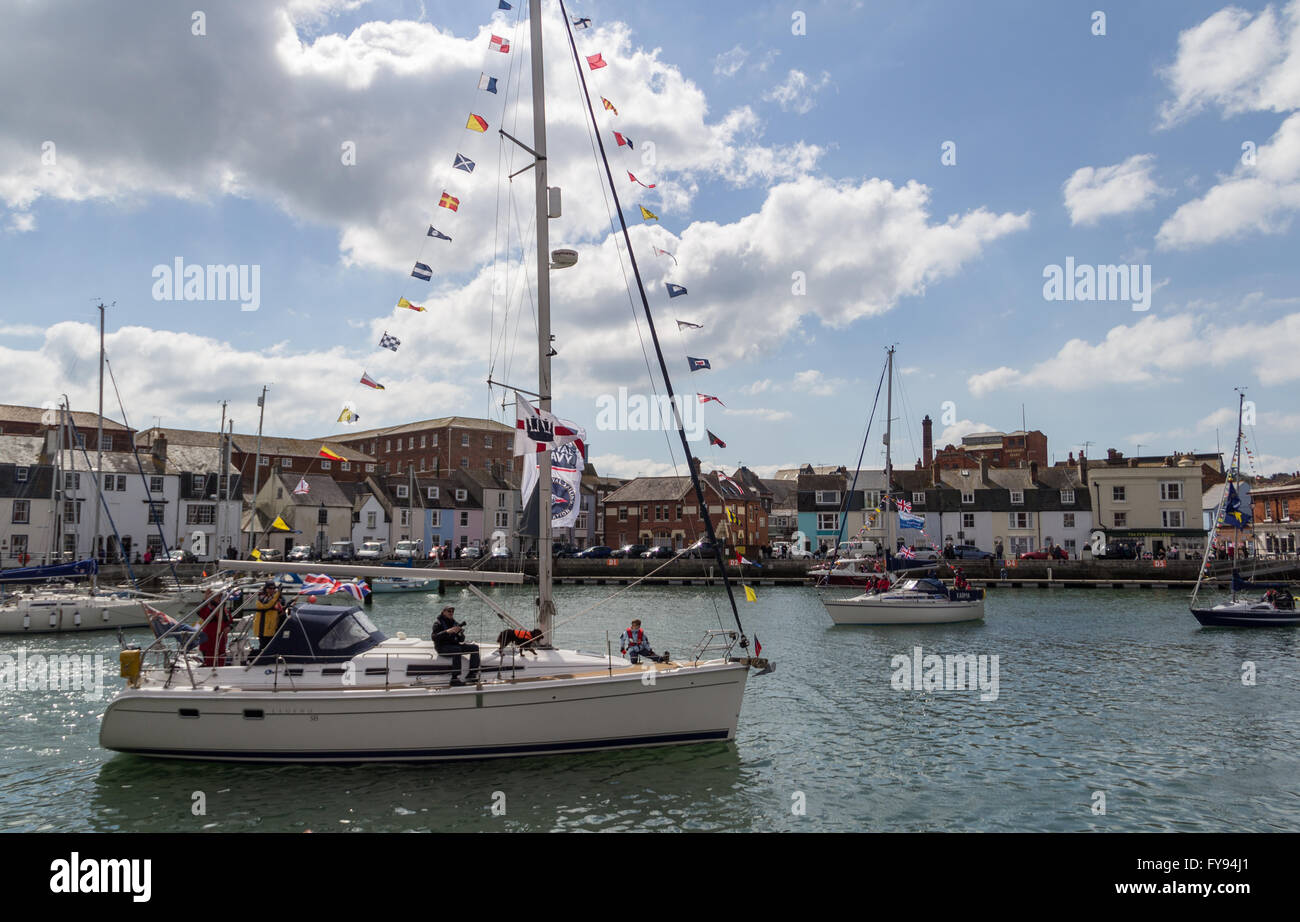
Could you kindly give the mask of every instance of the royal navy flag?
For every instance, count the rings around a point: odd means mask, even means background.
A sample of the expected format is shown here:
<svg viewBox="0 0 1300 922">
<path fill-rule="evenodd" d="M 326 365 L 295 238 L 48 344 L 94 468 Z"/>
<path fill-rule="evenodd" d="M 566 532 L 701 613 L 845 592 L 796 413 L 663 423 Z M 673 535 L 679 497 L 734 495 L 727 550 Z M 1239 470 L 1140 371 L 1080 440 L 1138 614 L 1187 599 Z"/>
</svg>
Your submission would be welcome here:
<svg viewBox="0 0 1300 922">
<path fill-rule="evenodd" d="M 707 359 L 687 356 L 690 369 L 693 372 L 700 370 L 704 370 L 711 369 L 711 362 Z"/>
</svg>

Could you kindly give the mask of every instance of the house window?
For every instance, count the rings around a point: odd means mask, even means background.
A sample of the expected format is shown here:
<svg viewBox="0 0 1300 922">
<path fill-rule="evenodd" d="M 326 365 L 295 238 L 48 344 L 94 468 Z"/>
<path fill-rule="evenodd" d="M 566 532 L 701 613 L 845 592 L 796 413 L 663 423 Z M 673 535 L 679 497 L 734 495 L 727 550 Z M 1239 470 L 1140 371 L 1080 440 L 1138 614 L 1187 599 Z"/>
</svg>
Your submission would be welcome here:
<svg viewBox="0 0 1300 922">
<path fill-rule="evenodd" d="M 27 524 L 30 520 L 30 501 L 24 500 L 15 500 L 13 504 L 11 522 L 17 524 Z"/>
<path fill-rule="evenodd" d="M 649 505 L 641 507 L 640 517 L 642 521 L 649 520 L 650 516 L 649 509 Z"/>
<path fill-rule="evenodd" d="M 679 521 L 683 516 L 683 504 L 676 504 L 676 517 Z"/>
<path fill-rule="evenodd" d="M 396 494 L 397 498 L 402 499 L 408 498 L 409 494 L 409 489 L 407 485 L 400 485 L 396 487 Z"/>
<path fill-rule="evenodd" d="M 202 494 L 204 485 L 204 479 L 202 475 L 192 474 L 191 490 L 193 493 Z"/>
<path fill-rule="evenodd" d="M 281 465 L 282 469 L 288 469 L 292 467 L 292 459 L 286 457 L 281 459 Z"/>
<path fill-rule="evenodd" d="M 28 546 L 28 536 L 24 534 L 16 534 L 11 536 L 10 551 L 10 558 L 21 559 L 27 554 Z"/>
<path fill-rule="evenodd" d="M 439 488 L 435 486 L 436 487 L 427 487 L 426 492 L 427 498 L 431 500 L 437 500 L 439 497 Z"/>
<path fill-rule="evenodd" d="M 431 528 L 440 528 L 440 516 L 441 510 L 434 509 L 429 512 Z"/>
<path fill-rule="evenodd" d="M 973 504 L 975 500 L 974 491 L 967 491 L 963 490 L 961 494 L 961 502 L 964 504 Z"/>
<path fill-rule="evenodd" d="M 102 450 L 107 451 L 113 451 L 113 436 L 110 434 L 105 434 L 101 443 Z"/>
<path fill-rule="evenodd" d="M 17 482 L 26 482 L 28 479 L 28 474 L 29 468 L 26 466 L 17 466 L 15 469 L 15 477 Z"/>
<path fill-rule="evenodd" d="M 1162 525 L 1168 528 L 1182 528 L 1184 520 L 1183 515 L 1183 510 L 1177 509 L 1161 509 Z"/>
<path fill-rule="evenodd" d="M 1127 527 L 1127 512 L 1116 512 L 1114 515 L 1114 523 L 1115 527 Z"/>
<path fill-rule="evenodd" d="M 271 462 L 271 457 L 260 457 L 258 461 L 259 466 L 269 466 Z"/>
<path fill-rule="evenodd" d="M 455 495 L 457 501 L 465 501 L 467 497 L 467 491 L 464 489 L 457 489 Z"/>
<path fill-rule="evenodd" d="M 420 449 L 426 449 L 426 444 L 427 436 L 421 434 L 419 444 Z"/>
<path fill-rule="evenodd" d="M 1063 513 L 1063 528 L 1072 528 L 1076 527 L 1075 522 L 1075 513 Z"/>
<path fill-rule="evenodd" d="M 492 465 L 491 459 L 485 459 L 484 464 L 484 470 L 490 472 Z"/>
<path fill-rule="evenodd" d="M 377 526 L 377 514 L 374 510 L 366 513 L 366 528 L 373 531 Z"/>
<path fill-rule="evenodd" d="M 322 460 L 320 465 L 322 470 L 331 470 L 332 466 L 332 462 L 329 460 Z"/>
<path fill-rule="evenodd" d="M 468 512 L 461 510 L 459 519 L 460 523 L 460 527 L 468 527 Z M 463 535 L 462 537 L 462 542 L 465 540 Z"/>
<path fill-rule="evenodd" d="M 509 472 L 513 472 L 513 457 L 507 459 L 506 464 L 506 470 Z"/>
<path fill-rule="evenodd" d="M 470 443 L 470 437 L 468 433 L 462 433 L 461 443 L 462 447 L 468 447 Z"/>
<path fill-rule="evenodd" d="M 149 490 L 151 494 L 162 494 L 164 489 L 163 482 L 163 477 L 159 476 L 151 476 L 149 482 Z"/>
<path fill-rule="evenodd" d="M 75 444 L 77 448 L 84 449 L 86 444 L 85 434 L 79 432 L 75 434 Z"/>
<path fill-rule="evenodd" d="M 80 490 L 80 473 L 65 472 L 64 479 L 64 490 Z"/>
<path fill-rule="evenodd" d="M 1180 501 L 1183 499 L 1182 490 L 1182 483 L 1177 481 L 1160 483 L 1160 497 L 1161 501 Z"/>
<path fill-rule="evenodd" d="M 342 461 L 344 462 L 340 462 L 340 467 L 341 471 L 351 471 L 351 463 L 347 461 Z"/>
<path fill-rule="evenodd" d="M 408 449 L 413 451 L 416 447 L 416 440 L 415 436 L 411 436 L 408 440 Z"/>
<path fill-rule="evenodd" d="M 817 527 L 819 531 L 839 531 L 839 513 L 817 513 Z"/>
<path fill-rule="evenodd" d="M 376 463 L 366 463 L 365 468 L 365 473 L 374 473 L 376 468 Z"/>
<path fill-rule="evenodd" d="M 1025 529 L 1033 527 L 1033 512 L 1008 512 L 1009 520 L 1009 528 L 1016 529 Z"/>
<path fill-rule="evenodd" d="M 484 436 L 484 448 L 493 448 L 493 440 L 491 434 Z"/>
<path fill-rule="evenodd" d="M 328 525 L 328 510 L 321 506 L 318 510 L 318 525 Z"/>
<path fill-rule="evenodd" d="M 975 528 L 975 513 L 962 513 L 962 528 L 965 530 L 970 530 Z"/>
<path fill-rule="evenodd" d="M 149 505 L 148 524 L 153 525 L 163 523 L 164 508 L 161 504 L 151 503 Z"/>
<path fill-rule="evenodd" d="M 503 509 L 506 505 L 506 495 L 503 491 L 498 494 L 498 507 Z"/>
<path fill-rule="evenodd" d="M 437 447 L 439 443 L 439 436 L 436 432 L 431 434 L 431 444 L 433 447 Z"/>
<path fill-rule="evenodd" d="M 880 502 L 880 491 L 872 490 L 865 490 L 863 493 L 865 507 L 869 509 L 876 508 Z"/>
<path fill-rule="evenodd" d="M 509 526 L 509 512 L 497 512 L 495 518 L 495 525 L 499 528 L 505 528 Z"/>
<path fill-rule="evenodd" d="M 384 445 L 385 454 L 391 452 L 391 440 L 386 438 Z"/>
<path fill-rule="evenodd" d="M 818 505 L 838 505 L 840 500 L 838 491 L 815 491 L 815 503 Z"/>
<path fill-rule="evenodd" d="M 1010 493 L 1010 503 L 1016 505 L 1024 505 L 1024 491 L 1011 490 Z"/>
<path fill-rule="evenodd" d="M 588 526 L 587 517 L 587 513 L 581 513 L 577 518 L 575 527 L 579 530 L 585 530 Z"/>
<path fill-rule="evenodd" d="M 110 492 L 114 491 L 115 479 L 113 475 L 105 475 L 102 489 L 106 492 Z"/>
<path fill-rule="evenodd" d="M 1065 539 L 1063 546 L 1067 553 L 1073 557 L 1077 556 L 1077 545 L 1075 539 Z"/>
<path fill-rule="evenodd" d="M 1075 491 L 1072 489 L 1060 490 L 1060 501 L 1062 505 L 1073 505 L 1075 502 Z"/>
<path fill-rule="evenodd" d="M 126 475 L 117 475 L 116 482 L 117 480 L 117 492 L 126 492 Z"/>
<path fill-rule="evenodd" d="M 215 504 L 189 504 L 186 511 L 186 525 L 211 525 L 215 523 L 215 516 L 216 508 Z"/>
<path fill-rule="evenodd" d="M 1126 502 L 1126 487 L 1121 485 L 1112 486 L 1112 501 L 1117 503 Z"/>
<path fill-rule="evenodd" d="M 400 513 L 399 525 L 402 527 L 408 527 L 408 510 L 402 509 Z"/>
<path fill-rule="evenodd" d="M 912 497 L 911 501 L 914 506 L 919 505 L 925 505 L 925 499 L 926 495 L 925 492 L 912 492 Z"/>
<path fill-rule="evenodd" d="M 618 522 L 626 522 L 628 519 L 628 508 L 624 506 L 618 507 Z"/>
<path fill-rule="evenodd" d="M 469 469 L 469 459 L 465 457 L 461 457 L 461 465 L 462 469 Z"/>
</svg>

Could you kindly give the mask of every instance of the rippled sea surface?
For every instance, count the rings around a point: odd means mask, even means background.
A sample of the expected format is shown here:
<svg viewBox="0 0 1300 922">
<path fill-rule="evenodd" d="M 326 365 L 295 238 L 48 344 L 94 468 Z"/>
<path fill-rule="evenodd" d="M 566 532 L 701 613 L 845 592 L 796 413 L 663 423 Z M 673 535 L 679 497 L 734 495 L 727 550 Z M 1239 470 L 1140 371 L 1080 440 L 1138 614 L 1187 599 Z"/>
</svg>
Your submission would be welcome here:
<svg viewBox="0 0 1300 922">
<path fill-rule="evenodd" d="M 227 831 L 732 830 L 1259 831 L 1300 829 L 1300 632 L 1200 630 L 1180 592 L 1007 590 L 990 595 L 983 624 L 902 628 L 833 627 L 812 589 L 760 588 L 757 604 L 741 604 L 746 630 L 759 638 L 778 671 L 749 681 L 736 743 L 418 766 L 242 766 L 155 760 L 113 754 L 98 748 L 99 720 L 107 700 L 88 700 L 85 692 L 0 689 L 0 827 L 8 831 Z M 602 652 L 632 617 L 640 617 L 656 648 L 687 654 L 705 630 L 727 624 L 726 598 L 719 588 L 635 588 L 560 628 L 559 645 Z M 981 701 L 981 691 L 896 690 L 892 657 L 922 653 L 998 656 L 997 700 Z M 107 695 L 117 691 L 115 635 L 96 633 L 61 637 L 0 637 L 0 654 L 104 654 Z M 424 636 L 443 601 L 436 595 L 380 596 L 369 613 L 382 630 Z M 459 590 L 447 590 L 475 640 L 495 636 L 500 624 L 482 603 Z M 594 586 L 556 588 L 561 620 L 618 590 Z M 532 592 L 497 588 L 494 598 L 530 624 Z M 194 793 L 206 797 L 206 815 L 193 815 Z"/>
</svg>

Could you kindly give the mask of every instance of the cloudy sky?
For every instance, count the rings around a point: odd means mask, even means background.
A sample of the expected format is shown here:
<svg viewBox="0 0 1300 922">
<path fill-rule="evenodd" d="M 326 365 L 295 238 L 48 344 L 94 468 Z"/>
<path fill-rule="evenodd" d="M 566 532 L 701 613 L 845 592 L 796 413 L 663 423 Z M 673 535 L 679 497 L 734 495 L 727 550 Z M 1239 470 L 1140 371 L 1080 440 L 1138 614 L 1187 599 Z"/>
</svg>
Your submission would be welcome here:
<svg viewBox="0 0 1300 922">
<path fill-rule="evenodd" d="M 600 54 L 608 66 L 587 73 L 600 125 L 676 389 L 720 396 L 703 413 L 727 448 L 695 447 L 713 466 L 775 467 L 855 461 L 888 344 L 897 344 L 897 464 L 919 456 L 920 417 L 931 414 L 940 445 L 977 429 L 1042 428 L 1057 461 L 1087 442 L 1090 453 L 1212 451 L 1231 442 L 1237 386 L 1257 407 L 1251 435 L 1260 473 L 1300 469 L 1300 263 L 1295 218 L 1300 208 L 1300 2 L 1232 5 L 1194 0 L 1115 5 L 1101 22 L 1089 3 L 815 2 L 573 2 L 569 12 L 593 23 L 575 34 L 581 56 Z M 310 438 L 347 429 L 335 419 L 347 404 L 366 428 L 455 413 L 511 419 L 488 375 L 534 390 L 537 378 L 532 266 L 533 188 L 527 157 L 495 132 L 532 140 L 526 13 L 497 11 L 497 0 L 216 0 L 201 4 L 0 0 L 0 225 L 0 402 L 45 405 L 66 392 L 80 409 L 94 408 L 97 298 L 110 303 L 108 351 L 131 425 L 216 428 L 225 399 L 240 431 L 256 428 L 256 395 L 268 383 L 267 432 Z M 592 455 L 603 474 L 667 473 L 681 456 L 662 432 L 596 431 L 601 395 L 662 391 L 643 318 L 624 281 L 631 271 L 597 162 L 557 4 L 545 3 L 550 181 L 564 190 L 564 217 L 550 221 L 551 245 L 577 249 L 579 265 L 553 274 L 556 410 L 591 430 Z M 1050 266 L 1135 265 L 1146 301 L 1045 298 Z M 206 290 L 187 300 L 161 299 L 158 274 L 176 264 L 257 269 L 257 310 Z M 434 267 L 431 283 L 408 276 L 416 259 Z M 686 355 L 709 358 L 712 370 L 688 373 Z M 465 130 L 471 112 L 489 122 L 486 134 Z M 402 340 L 397 353 L 377 348 L 385 331 Z M 395 309 L 399 296 L 428 307 L 424 314 Z M 458 213 L 437 206 L 444 190 L 461 200 Z M 358 385 L 363 371 L 387 386 L 376 392 Z M 457 153 L 475 161 L 473 174 L 452 168 Z M 480 75 L 497 78 L 497 94 L 479 90 Z M 679 333 L 676 318 L 704 325 Z M 668 282 L 689 290 L 669 301 Z M 425 236 L 431 223 L 453 240 Z M 881 462 L 875 437 L 866 462 Z"/>
</svg>

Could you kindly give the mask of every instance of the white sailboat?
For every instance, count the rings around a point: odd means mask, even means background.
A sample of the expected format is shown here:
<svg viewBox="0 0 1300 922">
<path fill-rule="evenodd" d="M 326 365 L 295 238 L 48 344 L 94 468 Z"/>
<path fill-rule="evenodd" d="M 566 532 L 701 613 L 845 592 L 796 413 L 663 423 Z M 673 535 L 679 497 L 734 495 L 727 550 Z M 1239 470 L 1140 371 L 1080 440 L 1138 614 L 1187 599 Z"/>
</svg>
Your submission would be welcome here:
<svg viewBox="0 0 1300 922">
<path fill-rule="evenodd" d="M 906 578 L 905 572 L 890 566 L 895 539 L 896 511 L 890 507 L 893 491 L 892 468 L 892 388 L 894 347 L 887 351 L 887 392 L 885 445 L 886 449 L 886 493 L 882 507 L 887 527 L 887 539 L 885 548 L 886 572 L 890 579 L 890 588 L 882 591 L 870 591 L 844 598 L 823 597 L 823 604 L 835 625 L 943 624 L 982 620 L 984 616 L 984 590 L 974 588 L 960 589 L 948 587 L 938 579 L 924 577 Z M 934 565 L 917 569 L 932 570 Z"/>
<path fill-rule="evenodd" d="M 546 553 L 539 558 L 538 628 L 542 633 L 536 654 L 485 650 L 477 681 L 461 686 L 451 658 L 429 641 L 384 636 L 358 607 L 295 606 L 264 652 L 255 655 L 237 627 L 224 664 L 207 665 L 193 652 L 169 649 L 166 638 L 144 650 L 123 650 L 127 687 L 108 705 L 101 727 L 101 745 L 116 751 L 188 759 L 281 762 L 431 761 L 627 748 L 734 740 L 750 668 L 770 671 L 767 661 L 751 656 L 738 617 L 736 631 L 709 631 L 691 656 L 668 662 L 636 664 L 621 657 L 553 648 L 552 558 Z M 549 413 L 551 401 L 548 200 L 542 49 L 541 0 L 530 0 L 537 227 L 537 306 L 540 404 Z M 223 567 L 262 573 L 319 572 L 335 577 L 386 577 L 390 567 L 221 561 Z M 522 625 L 476 589 L 475 583 L 521 584 L 524 574 L 440 569 L 443 581 L 462 582 L 515 627 Z M 551 495 L 550 454 L 540 452 L 538 496 Z M 539 547 L 551 547 L 551 516 L 539 514 Z M 715 536 L 699 483 L 696 491 L 710 539 Z M 664 381 L 672 393 L 665 363 L 659 355 Z M 556 268 L 572 260 L 557 257 Z"/>
</svg>

